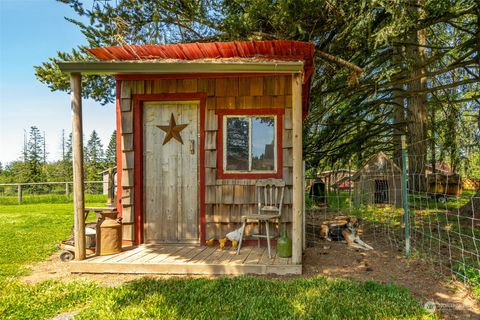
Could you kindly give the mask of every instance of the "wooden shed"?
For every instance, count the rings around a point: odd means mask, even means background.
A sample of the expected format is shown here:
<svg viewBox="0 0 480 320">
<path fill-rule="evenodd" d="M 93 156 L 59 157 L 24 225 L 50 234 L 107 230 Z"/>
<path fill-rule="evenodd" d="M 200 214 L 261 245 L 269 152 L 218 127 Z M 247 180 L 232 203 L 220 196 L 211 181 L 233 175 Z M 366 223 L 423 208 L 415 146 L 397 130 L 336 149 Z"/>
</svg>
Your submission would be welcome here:
<svg viewBox="0 0 480 320">
<path fill-rule="evenodd" d="M 75 210 L 79 240 L 83 237 L 80 219 L 84 210 L 81 151 L 81 74 L 112 74 L 116 80 L 118 197 L 117 208 L 123 219 L 123 241 L 134 245 L 151 244 L 179 244 L 201 246 L 210 238 L 219 239 L 240 226 L 241 215 L 256 211 L 255 184 L 259 179 L 276 178 L 286 182 L 283 212 L 280 221 L 288 225 L 293 243 L 292 265 L 301 265 L 303 232 L 302 139 L 302 122 L 308 111 L 309 90 L 313 68 L 314 46 L 308 42 L 274 41 L 203 43 L 107 47 L 88 50 L 98 61 L 91 62 L 59 62 L 60 70 L 71 74 L 73 131 L 74 155 Z M 77 259 L 85 259 L 84 249 L 79 245 Z"/>
<path fill-rule="evenodd" d="M 352 178 L 354 185 L 353 201 L 355 205 L 380 205 L 389 204 L 398 207 L 402 207 L 401 178 L 401 169 L 390 159 L 382 152 L 380 152 L 369 159 L 368 162 L 355 173 Z"/>
</svg>

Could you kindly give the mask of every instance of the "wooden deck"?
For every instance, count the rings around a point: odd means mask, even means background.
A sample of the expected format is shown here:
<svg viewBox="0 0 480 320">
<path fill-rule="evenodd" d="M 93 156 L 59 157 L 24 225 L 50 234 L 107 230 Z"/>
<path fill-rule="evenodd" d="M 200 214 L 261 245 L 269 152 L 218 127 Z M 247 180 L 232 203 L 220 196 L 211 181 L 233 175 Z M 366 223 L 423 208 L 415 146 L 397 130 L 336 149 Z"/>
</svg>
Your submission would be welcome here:
<svg viewBox="0 0 480 320">
<path fill-rule="evenodd" d="M 276 256 L 274 247 L 271 260 L 268 256 L 267 248 L 253 246 L 241 248 L 240 255 L 236 255 L 236 251 L 230 248 L 221 251 L 218 247 L 211 248 L 207 247 L 180 245 L 143 245 L 122 252 L 118 254 L 106 256 L 93 256 L 81 261 L 72 261 L 69 266 L 72 273 L 109 273 L 132 274 L 175 274 L 230 275 L 253 274 L 276 274 L 280 275 L 291 274 L 301 274 L 303 266 L 292 264 L 291 258 L 283 258 Z"/>
</svg>

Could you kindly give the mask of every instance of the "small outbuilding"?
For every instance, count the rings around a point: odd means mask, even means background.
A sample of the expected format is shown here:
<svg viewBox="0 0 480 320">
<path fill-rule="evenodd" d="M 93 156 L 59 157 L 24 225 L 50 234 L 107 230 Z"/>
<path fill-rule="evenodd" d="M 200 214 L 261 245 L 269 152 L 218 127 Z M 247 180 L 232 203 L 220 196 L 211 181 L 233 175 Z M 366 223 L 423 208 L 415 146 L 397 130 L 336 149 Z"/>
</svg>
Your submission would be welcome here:
<svg viewBox="0 0 480 320">
<path fill-rule="evenodd" d="M 367 163 L 362 167 L 353 175 L 352 180 L 354 184 L 353 201 L 355 205 L 382 205 L 389 204 L 398 207 L 402 207 L 401 177 L 402 173 L 401 169 L 390 159 L 382 152 L 380 152 L 369 159 Z"/>
<path fill-rule="evenodd" d="M 84 237 L 81 225 L 84 210 L 82 165 L 81 74 L 110 74 L 116 78 L 117 154 L 118 182 L 117 209 L 123 219 L 123 241 L 134 245 L 151 244 L 172 244 L 201 247 L 211 238 L 219 239 L 241 225 L 241 216 L 256 211 L 255 187 L 257 180 L 270 178 L 281 179 L 286 182 L 283 211 L 279 222 L 286 223 L 293 242 L 293 253 L 290 264 L 301 265 L 303 229 L 302 140 L 303 119 L 307 116 L 310 85 L 313 69 L 314 44 L 279 40 L 165 45 L 131 45 L 90 49 L 89 51 L 98 61 L 67 62 L 59 63 L 60 69 L 71 75 L 74 158 L 76 194 L 75 206 L 78 240 Z M 85 259 L 84 249 L 79 246 L 77 259 Z M 259 262 L 262 257 L 261 253 L 255 261 Z"/>
<path fill-rule="evenodd" d="M 348 169 L 337 169 L 333 170 L 324 171 L 318 174 L 318 177 L 324 181 L 327 190 L 330 191 L 333 189 L 346 190 L 352 189 L 351 178 L 355 171 Z"/>
</svg>

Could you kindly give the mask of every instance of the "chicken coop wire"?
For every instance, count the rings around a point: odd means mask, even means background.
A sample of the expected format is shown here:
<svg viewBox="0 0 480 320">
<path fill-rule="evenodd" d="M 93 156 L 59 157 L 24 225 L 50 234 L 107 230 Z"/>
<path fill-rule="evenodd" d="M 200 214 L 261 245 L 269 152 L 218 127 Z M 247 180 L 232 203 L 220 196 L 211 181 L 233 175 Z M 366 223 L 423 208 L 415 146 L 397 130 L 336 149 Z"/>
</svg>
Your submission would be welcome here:
<svg viewBox="0 0 480 320">
<path fill-rule="evenodd" d="M 411 256 L 430 262 L 433 272 L 450 275 L 470 285 L 480 286 L 480 179 L 476 177 L 463 177 L 452 171 L 446 163 L 437 160 L 432 167 L 432 161 L 425 155 L 405 154 L 406 165 L 405 172 L 406 184 L 402 191 L 402 157 L 393 158 L 390 153 L 379 153 L 368 159 L 362 166 L 355 168 L 340 168 L 318 172 L 305 178 L 306 204 L 306 218 L 305 222 L 307 247 L 321 247 L 327 245 L 326 241 L 319 236 L 321 223 L 339 216 L 356 216 L 362 218 L 363 223 L 360 229 L 360 237 L 375 248 L 375 244 L 385 244 L 396 250 L 401 250 L 407 255 L 406 235 L 409 236 Z M 404 200 L 407 204 L 407 216 Z"/>
</svg>

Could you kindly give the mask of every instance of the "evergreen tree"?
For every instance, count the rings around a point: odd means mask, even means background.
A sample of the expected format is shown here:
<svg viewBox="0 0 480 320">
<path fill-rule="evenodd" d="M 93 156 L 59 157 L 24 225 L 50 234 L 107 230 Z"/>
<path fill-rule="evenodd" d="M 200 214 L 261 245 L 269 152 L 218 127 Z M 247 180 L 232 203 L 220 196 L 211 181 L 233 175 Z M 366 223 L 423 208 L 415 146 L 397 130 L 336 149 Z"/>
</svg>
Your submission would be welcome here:
<svg viewBox="0 0 480 320">
<path fill-rule="evenodd" d="M 73 181 L 73 175 L 72 152 L 72 136 L 71 132 L 66 140 L 64 130 L 62 130 L 61 144 L 62 154 L 62 160 L 58 161 L 56 167 L 58 167 L 57 180 L 68 181 Z"/>
<path fill-rule="evenodd" d="M 103 146 L 97 132 L 93 130 L 90 136 L 84 151 L 85 162 L 86 180 L 98 180 L 99 174 L 105 167 L 105 162 L 104 155 Z"/>
<path fill-rule="evenodd" d="M 27 145 L 25 168 L 23 180 L 22 182 L 39 182 L 44 181 L 45 176 L 43 170 L 43 165 L 42 167 L 44 150 L 43 143 L 44 145 L 43 137 L 40 132 L 40 131 L 36 126 L 32 126 L 30 129 Z"/>
<path fill-rule="evenodd" d="M 71 163 L 73 158 L 72 143 L 72 133 L 70 133 L 67 140 L 66 139 L 65 145 L 64 160 Z"/>
<path fill-rule="evenodd" d="M 105 154 L 105 159 L 107 167 L 112 167 L 116 166 L 116 130 L 114 130 L 112 134 L 108 145 Z"/>
</svg>

